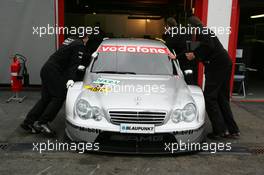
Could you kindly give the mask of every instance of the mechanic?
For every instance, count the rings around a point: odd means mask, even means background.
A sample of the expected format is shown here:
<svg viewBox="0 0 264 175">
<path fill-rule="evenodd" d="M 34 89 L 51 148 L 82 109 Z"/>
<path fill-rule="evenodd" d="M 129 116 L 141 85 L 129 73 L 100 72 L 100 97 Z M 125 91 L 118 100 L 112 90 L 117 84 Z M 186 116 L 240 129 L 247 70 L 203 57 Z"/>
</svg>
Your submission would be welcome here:
<svg viewBox="0 0 264 175">
<path fill-rule="evenodd" d="M 205 86 L 204 93 L 206 109 L 208 115 L 212 124 L 213 132 L 208 134 L 208 138 L 214 139 L 218 139 L 223 137 L 234 138 L 238 138 L 240 135 L 239 129 L 234 119 L 230 105 L 230 80 L 232 68 L 232 61 L 227 52 L 213 32 L 208 29 L 209 28 L 204 27 L 202 23 L 199 18 L 193 16 L 188 19 L 189 23 L 194 29 L 193 34 L 193 38 L 195 38 L 195 41 L 200 43 L 198 48 L 197 48 L 192 52 L 186 53 L 187 60 L 192 60 L 196 58 L 204 64 L 205 68 Z"/>
<path fill-rule="evenodd" d="M 99 33 L 95 34 L 94 33 L 90 35 L 88 43 L 86 45 L 87 49 L 91 54 L 95 52 L 105 37 L 105 32 L 103 31 L 99 22 L 96 22 L 94 26 L 94 28 L 97 27 L 99 28 L 98 31 L 99 29 Z"/>
<path fill-rule="evenodd" d="M 71 37 L 66 39 L 63 43 L 61 47 L 53 54 L 52 54 L 48 60 L 41 69 L 40 73 L 42 84 L 41 98 L 29 112 L 21 125 L 23 129 L 31 133 L 38 133 L 40 132 L 48 134 L 54 135 L 55 133 L 48 124 L 49 122 L 53 121 L 63 104 L 66 97 L 67 89 L 71 86 L 73 86 L 74 82 L 79 78 L 77 73 L 78 69 L 84 71 L 86 66 L 88 66 L 89 59 L 87 55 L 85 45 L 89 39 L 89 35 L 78 37 Z"/>
<path fill-rule="evenodd" d="M 178 24 L 175 19 L 176 18 L 170 17 L 166 19 L 166 28 L 169 29 L 170 29 L 170 33 L 167 33 L 163 36 L 166 44 L 167 46 L 171 51 L 173 53 L 172 49 L 173 50 L 176 52 L 178 61 L 179 61 L 180 66 L 183 71 L 187 70 L 191 70 L 195 73 L 194 74 L 186 76 L 185 74 L 185 79 L 188 85 L 189 84 L 197 84 L 196 71 L 197 73 L 197 65 L 196 60 L 188 61 L 186 58 L 185 53 L 187 50 L 187 46 L 186 42 L 189 41 L 191 41 L 191 37 L 192 37 L 190 34 L 182 32 L 181 33 L 179 32 L 180 28 Z M 172 32 L 174 32 L 173 36 L 172 33 Z"/>
</svg>

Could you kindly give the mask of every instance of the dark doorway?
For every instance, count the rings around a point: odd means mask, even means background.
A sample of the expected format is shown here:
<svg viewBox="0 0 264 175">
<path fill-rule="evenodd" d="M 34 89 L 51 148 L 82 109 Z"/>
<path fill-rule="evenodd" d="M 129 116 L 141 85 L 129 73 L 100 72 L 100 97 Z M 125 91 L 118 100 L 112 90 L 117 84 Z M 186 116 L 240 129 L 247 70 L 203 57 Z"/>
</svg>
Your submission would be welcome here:
<svg viewBox="0 0 264 175">
<path fill-rule="evenodd" d="M 235 86 L 234 90 L 241 96 L 245 90 L 246 98 L 253 99 L 260 99 L 260 98 L 264 99 L 264 58 L 263 54 L 264 46 L 264 0 L 253 0 L 249 1 L 245 0 L 241 0 L 240 5 L 241 6 L 239 31 L 238 42 L 238 49 L 239 49 L 237 57 L 237 64 L 244 64 L 246 67 L 241 67 L 238 65 L 236 65 L 236 74 L 242 74 L 246 76 L 244 82 L 246 87 L 242 87 L 240 81 L 235 82 Z"/>
</svg>

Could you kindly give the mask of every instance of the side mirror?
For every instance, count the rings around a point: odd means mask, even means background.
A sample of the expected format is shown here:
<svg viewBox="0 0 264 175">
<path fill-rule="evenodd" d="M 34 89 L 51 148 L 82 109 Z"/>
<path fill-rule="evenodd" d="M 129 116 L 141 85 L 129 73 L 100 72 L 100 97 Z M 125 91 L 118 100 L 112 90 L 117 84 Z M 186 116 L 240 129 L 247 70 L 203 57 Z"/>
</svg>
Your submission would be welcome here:
<svg viewBox="0 0 264 175">
<path fill-rule="evenodd" d="M 79 65 L 77 69 L 80 71 L 84 71 L 85 70 L 85 66 L 81 65 Z"/>
<path fill-rule="evenodd" d="M 193 70 L 189 69 L 187 70 L 185 70 L 184 73 L 185 75 L 189 75 L 193 74 Z"/>
<path fill-rule="evenodd" d="M 184 77 L 185 80 L 188 85 L 190 85 L 194 84 L 193 74 L 193 70 L 189 69 L 188 69 L 184 71 L 185 76 Z"/>
<path fill-rule="evenodd" d="M 92 58 L 96 58 L 98 56 L 98 52 L 94 52 L 91 56 Z"/>
</svg>

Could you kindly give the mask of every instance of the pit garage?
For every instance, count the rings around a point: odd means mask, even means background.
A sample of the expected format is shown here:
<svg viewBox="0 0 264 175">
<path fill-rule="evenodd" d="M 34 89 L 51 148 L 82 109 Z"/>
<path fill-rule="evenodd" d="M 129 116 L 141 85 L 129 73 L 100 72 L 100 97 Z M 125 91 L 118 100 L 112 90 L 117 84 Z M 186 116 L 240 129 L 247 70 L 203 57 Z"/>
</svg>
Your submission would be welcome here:
<svg viewBox="0 0 264 175">
<path fill-rule="evenodd" d="M 0 119 L 0 152 L 2 160 L 0 164 L 0 174 L 132 174 L 264 174 L 263 162 L 264 140 L 263 134 L 264 116 L 264 88 L 263 80 L 264 64 L 261 52 L 264 48 L 263 41 L 264 2 L 260 0 L 226 0 L 222 1 L 216 0 L 44 0 L 1 0 L 0 5 L 0 22 L 1 44 L 0 58 Z M 77 28 L 90 26 L 90 28 L 99 27 L 101 38 L 137 39 L 141 38 L 153 40 L 159 40 L 163 38 L 166 18 L 173 16 L 179 23 L 186 26 L 189 15 L 197 15 L 207 27 L 230 28 L 231 32 L 227 34 L 218 33 L 218 38 L 231 57 L 233 64 L 230 86 L 231 106 L 233 113 L 241 132 L 240 139 L 228 139 L 212 140 L 205 137 L 202 150 L 187 153 L 173 154 L 173 143 L 168 142 L 163 145 L 166 154 L 155 153 L 145 154 L 138 152 L 134 154 L 129 153 L 104 152 L 96 152 L 84 151 L 84 146 L 70 141 L 65 133 L 66 105 L 61 109 L 56 118 L 50 125 L 55 130 L 56 135 L 52 137 L 41 134 L 27 134 L 20 126 L 28 112 L 40 97 L 41 85 L 40 70 L 51 54 L 55 52 L 69 35 L 65 33 L 56 33 L 51 27 Z M 154 137 L 150 134 L 143 136 L 134 135 L 128 138 L 123 138 L 123 134 L 115 133 L 114 137 L 120 140 L 116 143 L 121 151 L 125 147 L 129 147 L 134 150 L 146 150 L 145 143 L 149 146 L 153 146 L 164 138 L 162 133 Z M 27 70 L 18 93 L 11 85 L 12 75 L 10 71 L 14 56 L 20 57 L 20 63 L 25 63 Z M 194 80 L 193 84 L 203 89 L 205 81 L 204 68 L 201 62 L 193 65 L 192 69 Z M 192 129 L 184 131 L 174 131 L 182 137 L 201 131 Z M 95 135 L 102 131 L 95 128 L 78 128 L 83 132 L 89 132 Z M 212 130 L 208 116 L 205 120 L 205 134 Z M 105 132 L 105 138 L 97 138 L 103 143 L 109 141 L 112 136 Z M 94 52 L 97 48 L 94 43 L 90 43 L 90 49 Z M 93 144 L 86 147 L 95 149 L 99 146 Z M 135 102 L 141 104 L 141 99 L 136 97 Z M 134 115 L 150 115 L 150 113 L 138 113 Z M 96 88 L 86 87 L 91 91 L 97 91 Z M 71 144 L 71 148 L 63 146 L 67 144 Z M 159 106 L 164 106 L 165 101 Z"/>
<path fill-rule="evenodd" d="M 244 77 L 243 81 L 239 81 L 236 76 L 235 87 L 236 85 L 235 92 L 244 98 L 244 100 L 255 101 L 253 100 L 260 101 L 263 99 L 262 88 L 263 90 L 262 78 L 263 80 L 263 70 L 264 64 L 262 59 L 258 59 L 261 57 L 261 51 L 263 47 L 263 18 L 261 17 L 263 6 L 260 2 L 256 1 L 253 5 L 247 2 L 241 2 L 238 36 L 236 68 L 236 75 L 241 75 L 245 76 Z"/>
</svg>

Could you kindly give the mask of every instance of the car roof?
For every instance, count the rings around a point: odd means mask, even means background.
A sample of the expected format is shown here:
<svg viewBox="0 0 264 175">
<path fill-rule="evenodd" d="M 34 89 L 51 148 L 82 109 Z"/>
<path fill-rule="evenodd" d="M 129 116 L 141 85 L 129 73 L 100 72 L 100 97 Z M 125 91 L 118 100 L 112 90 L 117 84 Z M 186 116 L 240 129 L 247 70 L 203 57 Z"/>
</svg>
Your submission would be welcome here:
<svg viewBox="0 0 264 175">
<path fill-rule="evenodd" d="M 112 39 L 107 39 L 102 42 L 101 45 L 111 45 L 132 46 L 130 45 L 136 46 L 153 47 L 166 48 L 166 46 L 161 42 L 157 40 L 146 39 L 140 38 L 110 38 Z"/>
</svg>

